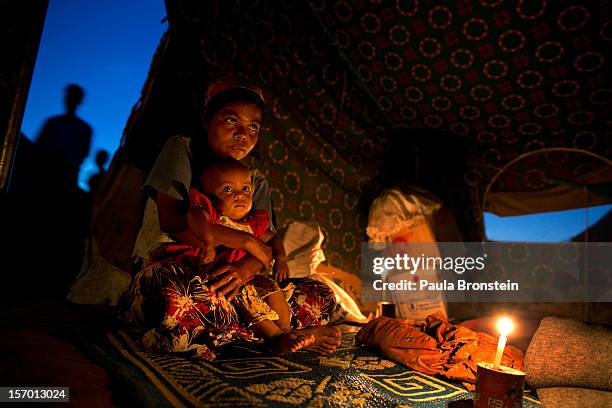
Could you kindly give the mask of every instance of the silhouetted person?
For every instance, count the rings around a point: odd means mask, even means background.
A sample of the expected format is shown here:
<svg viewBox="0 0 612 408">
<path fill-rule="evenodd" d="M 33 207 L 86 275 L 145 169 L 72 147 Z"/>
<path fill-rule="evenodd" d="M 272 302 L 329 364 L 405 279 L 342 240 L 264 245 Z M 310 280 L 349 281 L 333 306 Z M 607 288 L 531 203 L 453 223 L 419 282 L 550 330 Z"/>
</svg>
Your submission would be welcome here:
<svg viewBox="0 0 612 408">
<path fill-rule="evenodd" d="M 103 149 L 97 151 L 95 158 L 95 162 L 98 168 L 98 172 L 93 175 L 89 178 L 88 183 L 90 190 L 91 196 L 94 197 L 100 189 L 104 180 L 105 174 L 106 176 L 106 171 L 104 167 L 109 157 L 109 152 Z"/>
<path fill-rule="evenodd" d="M 12 232 L 9 236 L 18 244 L 10 248 L 10 254 L 18 259 L 29 259 L 19 272 L 10 277 L 16 287 L 28 287 L 27 294 L 11 293 L 7 296 L 21 302 L 28 296 L 34 299 L 63 299 L 70 284 L 78 273 L 82 261 L 84 240 L 88 231 L 89 195 L 78 188 L 77 178 L 81 164 L 89 153 L 92 136 L 92 128 L 77 116 L 77 109 L 84 97 L 83 89 L 77 85 L 67 85 L 65 92 L 66 113 L 47 119 L 34 144 L 29 144 L 26 138 L 22 138 L 16 163 L 18 178 L 16 185 L 18 194 L 12 197 L 11 219 L 1 225 Z M 33 259 L 32 246 L 20 244 L 31 239 L 32 231 L 36 231 L 36 255 Z M 43 198 L 45 206 L 40 206 Z"/>
<path fill-rule="evenodd" d="M 49 162 L 45 164 L 47 168 L 41 168 L 41 181 L 45 184 L 40 186 L 46 190 L 65 191 L 76 191 L 78 174 L 82 162 L 89 153 L 92 135 L 92 130 L 90 126 L 76 115 L 77 108 L 83 100 L 84 92 L 80 86 L 73 84 L 66 86 L 65 97 L 66 114 L 55 116 L 48 119 L 38 137 L 36 144 L 48 157 Z"/>
</svg>

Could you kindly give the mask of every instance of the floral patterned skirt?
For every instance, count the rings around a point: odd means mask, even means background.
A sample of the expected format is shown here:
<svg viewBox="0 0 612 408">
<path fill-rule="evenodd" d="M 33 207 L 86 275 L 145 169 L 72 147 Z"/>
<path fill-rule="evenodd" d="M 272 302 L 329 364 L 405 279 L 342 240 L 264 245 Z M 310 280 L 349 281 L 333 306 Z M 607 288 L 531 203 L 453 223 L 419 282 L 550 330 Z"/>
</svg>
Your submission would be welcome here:
<svg viewBox="0 0 612 408">
<path fill-rule="evenodd" d="M 281 283 L 283 289 L 271 278 L 259 275 L 243 287 L 231 302 L 209 290 L 207 277 L 197 274 L 187 265 L 168 262 L 161 262 L 146 267 L 137 274 L 120 302 L 121 320 L 135 335 L 145 350 L 152 352 L 177 352 L 186 353 L 200 359 L 211 360 L 215 358 L 214 348 L 240 339 L 252 342 L 261 342 L 250 328 L 253 324 L 265 320 L 278 320 L 278 314 L 267 305 L 265 297 L 282 289 L 292 312 L 291 324 L 294 329 L 328 324 L 340 313 L 333 291 L 322 282 L 307 278 L 293 278 Z M 249 316 L 249 324 L 245 322 L 244 316 Z"/>
</svg>

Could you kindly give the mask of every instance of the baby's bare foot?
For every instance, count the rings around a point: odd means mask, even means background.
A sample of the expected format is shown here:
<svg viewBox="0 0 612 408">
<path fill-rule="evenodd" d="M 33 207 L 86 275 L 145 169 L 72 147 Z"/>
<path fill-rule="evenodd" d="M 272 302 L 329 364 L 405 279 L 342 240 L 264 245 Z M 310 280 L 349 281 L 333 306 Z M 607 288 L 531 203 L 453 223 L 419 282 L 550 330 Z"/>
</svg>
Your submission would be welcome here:
<svg viewBox="0 0 612 408">
<path fill-rule="evenodd" d="M 284 333 L 267 340 L 268 347 L 274 354 L 285 354 L 295 352 L 311 345 L 315 342 L 315 336 L 311 334 L 302 334 L 298 335 L 291 333 Z"/>
<path fill-rule="evenodd" d="M 297 334 L 309 334 L 314 335 L 315 341 L 305 349 L 309 351 L 321 354 L 328 354 L 334 352 L 341 343 L 340 336 L 341 338 L 341 331 L 339 328 L 332 326 L 319 326 L 315 327 L 311 327 L 292 331 Z"/>
</svg>

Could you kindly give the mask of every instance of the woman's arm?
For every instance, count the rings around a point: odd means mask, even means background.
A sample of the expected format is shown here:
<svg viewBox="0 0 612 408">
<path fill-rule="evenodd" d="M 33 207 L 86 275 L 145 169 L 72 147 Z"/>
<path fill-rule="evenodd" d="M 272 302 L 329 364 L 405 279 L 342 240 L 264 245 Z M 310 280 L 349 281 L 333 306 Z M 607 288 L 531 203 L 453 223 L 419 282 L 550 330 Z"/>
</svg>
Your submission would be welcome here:
<svg viewBox="0 0 612 408">
<path fill-rule="evenodd" d="M 196 207 L 185 213 L 185 203 L 161 192 L 157 192 L 157 201 L 160 229 L 179 240 L 195 247 L 203 247 L 203 242 L 211 242 L 213 246 L 222 245 L 231 248 L 242 249 L 250 253 L 264 265 L 270 265 L 272 258 L 272 250 L 256 238 L 245 232 L 235 230 L 208 222 L 208 217 L 201 208 Z"/>
<path fill-rule="evenodd" d="M 156 194 L 156 202 L 158 210 L 158 216 L 160 229 L 164 232 L 171 235 L 179 240 L 195 247 L 201 247 L 201 241 L 189 228 L 186 215 L 186 205 L 184 200 L 179 200 L 167 194 L 158 191 Z"/>
<path fill-rule="evenodd" d="M 237 294 L 239 289 L 247 282 L 251 280 L 254 276 L 264 271 L 264 266 L 254 257 L 247 253 L 244 257 L 230 266 L 228 265 L 219 269 L 210 276 L 213 283 L 208 287 L 212 290 L 216 291 L 218 296 L 225 296 L 229 301 Z"/>
<path fill-rule="evenodd" d="M 177 239 L 196 247 L 201 246 L 204 239 L 201 239 L 191 231 L 188 224 L 186 207 L 184 201 L 176 199 L 164 193 L 157 192 L 156 197 L 156 201 L 158 209 L 158 217 L 161 230 L 176 237 Z M 214 282 L 210 286 L 211 290 L 216 290 L 219 296 L 225 295 L 228 300 L 231 300 L 237 293 L 243 284 L 259 273 L 265 270 L 265 265 L 252 255 L 248 252 L 244 257 L 232 265 L 225 268 L 218 268 L 211 278 Z M 267 260 L 264 264 L 269 265 L 271 262 Z"/>
<path fill-rule="evenodd" d="M 220 245 L 230 248 L 242 249 L 248 252 L 265 265 L 270 265 L 272 260 L 272 249 L 250 234 L 243 231 L 236 230 L 222 225 L 218 225 L 210 222 L 208 212 L 200 207 L 192 207 L 187 214 L 187 223 L 190 231 L 203 242 L 212 247 Z"/>
</svg>

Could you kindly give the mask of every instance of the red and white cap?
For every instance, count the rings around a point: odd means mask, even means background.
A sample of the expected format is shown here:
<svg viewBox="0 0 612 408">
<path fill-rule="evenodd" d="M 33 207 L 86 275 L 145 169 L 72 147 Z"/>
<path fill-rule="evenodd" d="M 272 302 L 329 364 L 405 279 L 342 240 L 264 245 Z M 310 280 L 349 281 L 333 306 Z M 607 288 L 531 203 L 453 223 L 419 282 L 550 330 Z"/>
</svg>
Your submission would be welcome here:
<svg viewBox="0 0 612 408">
<path fill-rule="evenodd" d="M 247 93 L 249 93 L 265 107 L 265 100 L 262 89 L 255 85 L 234 79 L 222 78 L 211 82 L 208 87 L 205 98 L 205 106 L 208 106 L 209 102 L 220 94 L 230 90 L 242 90 Z"/>
</svg>

